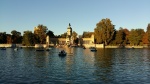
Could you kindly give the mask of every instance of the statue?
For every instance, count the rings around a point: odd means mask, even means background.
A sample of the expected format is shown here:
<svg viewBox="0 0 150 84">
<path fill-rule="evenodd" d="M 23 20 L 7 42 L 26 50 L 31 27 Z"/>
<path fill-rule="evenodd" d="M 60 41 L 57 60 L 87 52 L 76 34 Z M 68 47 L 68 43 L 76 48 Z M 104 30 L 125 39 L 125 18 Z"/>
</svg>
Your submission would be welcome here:
<svg viewBox="0 0 150 84">
<path fill-rule="evenodd" d="M 70 22 L 69 24 L 69 28 L 71 26 Z"/>
</svg>

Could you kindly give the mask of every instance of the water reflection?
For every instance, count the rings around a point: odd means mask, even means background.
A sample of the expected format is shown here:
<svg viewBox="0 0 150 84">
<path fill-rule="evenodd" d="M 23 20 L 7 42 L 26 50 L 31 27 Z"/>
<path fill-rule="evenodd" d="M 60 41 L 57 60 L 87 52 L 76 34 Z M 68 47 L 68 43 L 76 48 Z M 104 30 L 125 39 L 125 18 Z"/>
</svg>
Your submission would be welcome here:
<svg viewBox="0 0 150 84">
<path fill-rule="evenodd" d="M 66 69 L 69 74 L 70 74 L 71 69 L 72 71 L 72 66 L 74 62 L 74 57 L 75 55 L 74 48 L 66 48 L 67 55 L 66 58 Z"/>
<path fill-rule="evenodd" d="M 48 83 L 62 83 L 60 84 L 69 83 L 80 83 L 103 84 L 107 83 L 118 84 L 123 84 L 150 83 L 149 77 L 150 75 L 150 58 L 149 53 L 150 55 L 150 49 L 100 49 L 99 48 L 97 52 L 92 52 L 88 49 L 76 48 L 63 48 L 68 54 L 62 58 L 58 56 L 58 52 L 63 49 L 55 48 L 48 52 L 47 51 L 37 52 L 36 52 L 34 48 L 24 48 L 17 51 L 14 51 L 14 50 L 10 48 L 5 51 L 0 51 L 0 83 L 7 83 L 5 84 L 12 83 L 39 83 L 43 84 Z"/>
<path fill-rule="evenodd" d="M 95 53 L 95 65 L 96 69 L 94 74 L 97 76 L 96 79 L 98 81 L 103 81 L 103 83 L 107 83 L 114 80 L 112 79 L 113 77 L 112 78 L 113 74 L 111 73 L 112 71 L 112 63 L 113 65 L 112 60 L 113 56 L 112 56 L 114 51 L 110 49 L 98 49 L 98 51 L 99 52 Z"/>
<path fill-rule="evenodd" d="M 149 55 L 150 49 L 143 49 L 143 61 L 146 62 L 150 62 L 150 56 Z"/>
<path fill-rule="evenodd" d="M 83 50 L 83 51 L 84 56 L 83 54 L 84 58 L 83 58 L 85 62 L 88 62 L 86 63 L 94 65 L 95 60 L 95 56 L 96 52 L 91 52 L 90 49 L 85 49 L 87 50 Z"/>
<path fill-rule="evenodd" d="M 72 66 L 74 62 L 74 58 L 73 60 L 75 52 L 73 52 L 74 50 L 74 48 L 66 48 L 67 55 L 66 58 L 66 71 L 68 76 L 70 77 L 72 74 L 72 68 L 73 70 Z"/>
<path fill-rule="evenodd" d="M 49 61 L 49 56 L 48 58 L 49 52 L 45 51 L 41 51 L 43 52 L 35 52 L 35 66 L 40 68 L 41 67 L 46 67 L 46 65 L 47 65 Z"/>
</svg>

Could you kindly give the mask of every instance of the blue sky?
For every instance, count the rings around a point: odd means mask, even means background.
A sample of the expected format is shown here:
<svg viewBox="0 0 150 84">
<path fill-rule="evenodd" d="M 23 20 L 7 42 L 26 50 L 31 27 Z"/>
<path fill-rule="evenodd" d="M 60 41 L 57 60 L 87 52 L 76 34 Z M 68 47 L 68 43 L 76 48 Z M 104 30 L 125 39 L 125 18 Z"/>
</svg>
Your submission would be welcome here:
<svg viewBox="0 0 150 84">
<path fill-rule="evenodd" d="M 33 31 L 35 26 L 36 27 L 38 24 L 42 24 L 48 27 L 49 30 L 53 31 L 55 35 L 59 35 L 65 33 L 70 22 L 73 29 L 73 31 L 75 31 L 80 35 L 85 31 L 89 31 L 93 32 L 96 25 L 101 19 L 108 18 L 113 22 L 111 23 L 117 26 L 114 28 L 118 30 L 121 27 L 129 29 L 133 29 L 142 28 L 146 31 L 147 26 L 150 21 L 150 0 L 0 0 L 0 32 L 6 32 L 10 34 L 11 30 L 16 30 L 22 33 L 27 30 Z"/>
</svg>

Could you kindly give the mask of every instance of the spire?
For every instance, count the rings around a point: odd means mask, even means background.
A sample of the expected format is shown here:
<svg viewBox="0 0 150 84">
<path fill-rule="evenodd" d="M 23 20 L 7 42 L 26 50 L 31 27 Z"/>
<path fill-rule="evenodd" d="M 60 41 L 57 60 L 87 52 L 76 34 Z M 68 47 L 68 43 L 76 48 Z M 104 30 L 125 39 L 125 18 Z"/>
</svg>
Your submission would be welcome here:
<svg viewBox="0 0 150 84">
<path fill-rule="evenodd" d="M 67 29 L 71 29 L 71 24 L 69 22 L 69 25 Z"/>
</svg>

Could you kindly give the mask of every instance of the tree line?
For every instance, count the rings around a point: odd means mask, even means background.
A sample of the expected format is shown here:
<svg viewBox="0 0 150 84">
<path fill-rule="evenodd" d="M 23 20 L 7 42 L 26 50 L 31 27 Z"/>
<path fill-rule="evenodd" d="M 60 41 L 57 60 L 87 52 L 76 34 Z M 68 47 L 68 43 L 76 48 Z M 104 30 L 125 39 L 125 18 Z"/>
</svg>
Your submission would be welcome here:
<svg viewBox="0 0 150 84">
<path fill-rule="evenodd" d="M 148 24 L 146 33 L 143 28 L 137 28 L 129 30 L 126 28 L 124 28 L 120 27 L 119 30 L 116 30 L 115 28 L 115 24 L 114 26 L 109 18 L 105 18 L 107 19 L 103 19 L 96 24 L 96 28 L 94 28 L 94 32 L 83 32 L 82 38 L 87 38 L 91 37 L 92 34 L 94 34 L 95 43 L 98 44 L 102 44 L 102 43 L 106 45 L 138 45 L 149 44 L 150 40 L 150 24 Z M 26 46 L 32 46 L 36 44 L 45 44 L 46 42 L 46 37 L 48 34 L 50 38 L 66 38 L 67 34 L 66 31 L 64 34 L 58 35 L 54 35 L 53 31 L 50 30 L 49 31 L 47 27 L 41 24 L 40 23 L 37 27 L 37 28 L 32 34 L 32 31 L 26 30 L 28 31 L 24 31 L 23 36 L 21 36 L 21 33 L 15 30 L 13 30 L 12 29 L 11 34 L 6 34 L 6 32 L 1 32 L 0 35 L 0 44 L 6 44 L 4 43 L 11 44 L 22 44 Z M 74 30 L 72 34 L 74 40 L 74 44 L 78 44 L 79 40 L 78 42 L 77 34 L 78 35 Z"/>
<path fill-rule="evenodd" d="M 6 34 L 6 32 L 0 32 L 0 44 L 22 44 L 26 46 L 34 46 L 36 44 L 45 44 L 46 42 L 46 38 L 47 34 L 50 38 L 66 38 L 67 35 L 66 31 L 64 34 L 58 35 L 54 35 L 53 31 L 49 30 L 48 29 L 47 27 L 41 24 L 39 24 L 36 28 L 33 33 L 31 33 L 33 32 L 28 30 L 23 32 L 23 36 L 21 36 L 21 33 L 15 30 L 13 30 L 12 29 L 11 34 Z M 77 34 L 74 30 L 72 34 L 73 35 L 74 41 L 74 43 L 77 43 L 78 41 Z"/>
<path fill-rule="evenodd" d="M 138 45 L 149 44 L 150 40 L 150 24 L 148 24 L 146 33 L 144 30 L 145 29 L 139 28 L 131 29 L 130 31 L 126 28 L 119 27 L 121 28 L 118 30 L 115 29 L 115 25 L 113 25 L 110 19 L 106 18 L 107 19 L 102 19 L 101 21 L 96 24 L 96 28 L 94 29 L 95 43 L 100 44 L 102 43 L 106 45 Z"/>
</svg>

